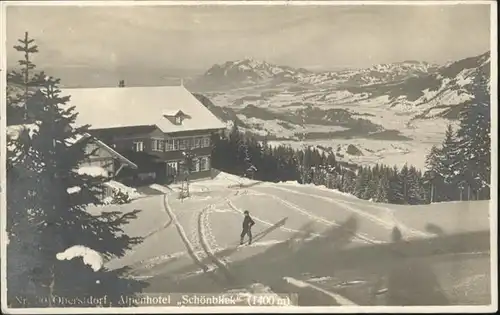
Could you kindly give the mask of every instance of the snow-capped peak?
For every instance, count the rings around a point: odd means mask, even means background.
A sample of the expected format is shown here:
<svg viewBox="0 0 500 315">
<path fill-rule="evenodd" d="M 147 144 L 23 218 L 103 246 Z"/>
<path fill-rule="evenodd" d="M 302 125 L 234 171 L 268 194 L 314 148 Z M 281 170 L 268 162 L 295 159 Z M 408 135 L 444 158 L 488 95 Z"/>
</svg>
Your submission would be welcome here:
<svg viewBox="0 0 500 315">
<path fill-rule="evenodd" d="M 272 64 L 262 60 L 259 60 L 249 57 L 243 59 L 228 61 L 224 63 L 212 66 L 198 81 L 212 85 L 250 85 L 271 82 L 277 83 L 284 82 L 313 84 L 344 83 L 365 85 L 399 81 L 412 76 L 429 73 L 438 67 L 434 65 L 426 62 L 409 60 L 400 62 L 385 64 L 379 64 L 368 68 L 323 72 L 315 72 L 307 70 L 303 68 L 297 68 L 281 65 Z"/>
</svg>

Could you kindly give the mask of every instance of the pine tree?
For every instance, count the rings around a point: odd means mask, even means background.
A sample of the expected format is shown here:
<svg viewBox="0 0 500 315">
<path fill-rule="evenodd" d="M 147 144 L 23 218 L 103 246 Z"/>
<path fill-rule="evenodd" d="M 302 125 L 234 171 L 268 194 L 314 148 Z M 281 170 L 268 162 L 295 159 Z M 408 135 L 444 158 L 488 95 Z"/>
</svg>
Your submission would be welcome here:
<svg viewBox="0 0 500 315">
<path fill-rule="evenodd" d="M 32 54 L 38 51 L 26 34 L 23 47 L 15 47 L 26 54 L 20 64 L 27 72 L 22 75 L 15 73 L 9 76 L 11 81 L 24 87 L 24 94 L 20 101 L 24 109 L 23 122 L 18 135 L 10 134 L 7 166 L 7 230 L 9 241 L 7 248 L 7 273 L 8 301 L 13 306 L 19 296 L 28 297 L 27 303 L 21 306 L 38 306 L 39 299 L 29 299 L 29 297 L 50 297 L 56 295 L 70 298 L 90 296 L 99 297 L 108 296 L 107 303 L 115 303 L 121 295 L 132 295 L 141 290 L 145 284 L 139 281 L 122 278 L 127 268 L 110 271 L 103 267 L 95 272 L 80 260 L 60 261 L 56 255 L 75 245 L 85 246 L 98 252 L 106 259 L 122 256 L 131 246 L 140 242 L 141 238 L 129 237 L 123 233 L 122 227 L 137 216 L 138 209 L 127 213 L 109 212 L 94 216 L 87 212 L 86 207 L 91 204 L 100 205 L 103 179 L 79 174 L 75 171 L 83 160 L 88 157 L 85 150 L 89 138 L 72 144 L 67 141 L 87 132 L 88 126 L 74 127 L 76 115 L 73 108 L 66 105 L 70 97 L 59 95 L 59 80 L 48 78 L 43 74 L 30 75 L 36 66 L 30 62 Z M 31 90 L 33 84 L 30 78 L 36 78 L 38 90 Z M 71 193 L 68 188 L 79 187 L 79 192 Z"/>
<path fill-rule="evenodd" d="M 350 171 L 346 171 L 344 175 L 343 184 L 342 182 L 342 187 L 341 191 L 355 195 L 356 183 L 356 176 L 354 172 Z"/>
<path fill-rule="evenodd" d="M 414 205 L 421 204 L 425 201 L 425 193 L 423 188 L 421 176 L 414 166 L 411 166 L 408 171 L 408 181 L 407 200 L 408 204 Z"/>
<path fill-rule="evenodd" d="M 304 184 L 309 183 L 311 179 L 310 178 L 311 163 L 312 155 L 311 149 L 308 145 L 304 150 L 304 152 L 302 156 L 301 167 L 301 183 Z"/>
<path fill-rule="evenodd" d="M 410 175 L 409 168 L 407 164 L 405 164 L 401 169 L 400 173 L 399 174 L 399 178 L 401 185 L 401 191 L 404 203 L 407 204 L 409 203 L 409 195 Z"/>
<path fill-rule="evenodd" d="M 362 198 L 366 200 L 370 200 L 374 199 L 376 195 L 378 182 L 378 178 L 375 177 L 375 168 L 366 167 L 366 172 L 366 184 L 364 192 Z"/>
<path fill-rule="evenodd" d="M 368 167 L 361 167 L 358 172 L 356 182 L 355 190 L 355 194 L 358 198 L 365 199 L 369 199 L 367 195 L 368 187 L 370 178 L 369 177 L 369 171 Z"/>
<path fill-rule="evenodd" d="M 446 200 L 456 200 L 457 192 L 457 188 L 460 184 L 461 180 L 460 180 L 458 175 L 459 169 L 457 162 L 459 158 L 457 155 L 457 147 L 458 143 L 456 133 L 453 129 L 451 125 L 448 125 L 445 135 L 445 139 L 442 146 L 441 151 L 440 149 L 441 155 L 439 161 L 438 174 L 443 178 L 445 185 L 445 196 Z"/>
<path fill-rule="evenodd" d="M 250 153 L 251 149 L 252 146 L 256 148 L 256 142 L 252 143 L 251 139 L 247 138 L 239 144 L 238 152 L 238 156 L 242 158 L 243 162 L 243 170 L 242 175 L 245 177 L 249 178 L 253 178 L 253 174 L 257 169 L 253 163 L 252 162 L 252 157 Z"/>
<path fill-rule="evenodd" d="M 390 179 L 389 180 L 390 190 L 389 197 L 390 203 L 401 204 L 405 202 L 405 200 L 403 190 L 403 182 L 398 169 L 395 165 L 391 171 Z"/>
<path fill-rule="evenodd" d="M 18 61 L 20 70 L 16 70 L 12 71 L 7 74 L 7 80 L 8 84 L 19 87 L 22 91 L 9 95 L 7 110 L 8 112 L 8 120 L 16 119 L 19 122 L 26 123 L 33 122 L 33 118 L 30 114 L 31 104 L 30 99 L 38 88 L 43 84 L 45 76 L 45 72 L 38 72 L 34 71 L 36 67 L 31 60 L 31 55 L 38 53 L 38 46 L 34 44 L 34 40 L 29 38 L 26 31 L 24 38 L 17 41 L 21 44 L 13 46 L 15 50 L 22 53 L 24 58 Z"/>
<path fill-rule="evenodd" d="M 234 124 L 229 134 L 228 141 L 228 147 L 225 153 L 227 156 L 227 162 L 226 168 L 230 173 L 234 173 L 240 175 L 241 175 L 241 164 L 239 148 L 243 140 L 243 136 L 239 130 L 238 125 Z"/>
<path fill-rule="evenodd" d="M 475 81 L 474 99 L 463 110 L 460 115 L 460 125 L 457 134 L 459 141 L 457 152 L 457 157 L 453 166 L 457 171 L 457 176 L 461 184 L 472 190 L 474 195 L 482 191 L 486 191 L 485 197 L 489 198 L 489 194 L 491 167 L 491 141 L 490 136 L 491 126 L 489 76 L 485 73 L 480 72 Z"/>
<path fill-rule="evenodd" d="M 439 160 L 441 153 L 438 147 L 434 145 L 426 157 L 426 167 L 427 171 L 425 173 L 425 183 L 428 188 L 429 203 L 436 202 L 441 200 L 438 193 L 442 193 L 441 189 L 444 183 L 444 180 L 440 173 L 439 167 L 440 165 Z"/>
<path fill-rule="evenodd" d="M 378 179 L 378 184 L 376 190 L 375 201 L 378 202 L 384 203 L 388 203 L 389 201 L 388 197 L 390 188 L 388 178 L 385 176 L 381 176 L 379 180 Z"/>
</svg>

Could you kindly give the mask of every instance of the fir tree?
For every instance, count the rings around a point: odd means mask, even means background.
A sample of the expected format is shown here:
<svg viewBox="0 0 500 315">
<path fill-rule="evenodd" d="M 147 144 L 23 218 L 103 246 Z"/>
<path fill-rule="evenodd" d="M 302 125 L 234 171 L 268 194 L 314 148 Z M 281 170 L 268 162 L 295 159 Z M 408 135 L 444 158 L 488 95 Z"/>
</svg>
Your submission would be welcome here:
<svg viewBox="0 0 500 315">
<path fill-rule="evenodd" d="M 29 60 L 36 49 L 26 35 L 23 42 L 28 43 L 21 49 L 25 54 L 25 59 L 19 64 L 29 71 L 23 75 L 13 74 L 9 79 L 24 87 L 25 93 L 21 99 L 21 105 L 25 110 L 20 134 L 10 137 L 7 173 L 7 230 L 9 241 L 7 248 L 7 281 L 9 304 L 15 305 L 17 296 L 28 297 L 27 304 L 17 306 L 42 306 L 37 304 L 40 299 L 29 299 L 30 296 L 49 297 L 56 295 L 70 298 L 90 296 L 99 297 L 107 296 L 107 303 L 116 303 L 121 295 L 132 295 L 141 290 L 145 284 L 139 281 L 123 278 L 127 268 L 110 271 L 103 267 L 95 272 L 80 260 L 60 261 L 56 255 L 75 245 L 85 246 L 98 252 L 106 259 L 122 256 L 131 246 L 140 242 L 140 238 L 130 237 L 123 233 L 123 226 L 136 217 L 138 209 L 127 213 L 108 212 L 92 216 L 85 208 L 91 204 L 100 205 L 104 178 L 96 178 L 76 172 L 80 162 L 89 157 L 85 150 L 89 138 L 70 144 L 68 139 L 74 139 L 88 130 L 88 126 L 75 127 L 76 114 L 73 108 L 66 105 L 70 96 L 60 96 L 59 81 L 40 74 L 35 75 L 39 90 L 31 90 L 30 72 L 36 68 Z M 79 192 L 69 192 L 71 187 L 79 187 Z"/>
<path fill-rule="evenodd" d="M 401 204 L 405 202 L 405 200 L 403 190 L 403 181 L 396 166 L 395 165 L 391 171 L 391 173 L 389 183 L 390 187 L 390 191 L 389 196 L 390 203 Z"/>
<path fill-rule="evenodd" d="M 421 204 L 425 201 L 425 194 L 422 183 L 421 176 L 414 166 L 409 167 L 408 176 L 407 200 L 408 204 L 414 205 Z"/>
<path fill-rule="evenodd" d="M 31 55 L 38 53 L 38 46 L 34 44 L 34 40 L 29 38 L 26 31 L 24 38 L 18 40 L 19 44 L 14 46 L 14 49 L 19 52 L 23 53 L 23 58 L 18 61 L 20 69 L 12 71 L 7 74 L 7 81 L 11 88 L 11 93 L 8 94 L 7 103 L 8 125 L 33 122 L 33 118 L 30 112 L 32 102 L 29 101 L 37 89 L 43 84 L 45 76 L 45 72 L 39 72 L 35 71 L 36 66 L 31 60 Z M 21 91 L 15 92 L 15 86 Z"/>
<path fill-rule="evenodd" d="M 369 169 L 366 167 L 361 167 L 358 172 L 357 175 L 355 194 L 358 198 L 365 199 L 369 199 L 366 197 L 368 197 L 366 193 L 368 191 L 367 188 L 369 184 Z"/>
<path fill-rule="evenodd" d="M 401 192 L 404 204 L 408 204 L 409 199 L 408 192 L 409 194 L 410 175 L 409 168 L 407 164 L 405 164 L 401 169 L 400 173 L 399 174 L 399 178 L 401 186 Z"/>
<path fill-rule="evenodd" d="M 388 196 L 390 188 L 388 178 L 385 176 L 381 176 L 379 180 L 378 179 L 378 184 L 376 188 L 376 193 L 375 198 L 374 198 L 376 202 L 387 203 L 389 202 Z"/>
<path fill-rule="evenodd" d="M 310 182 L 310 174 L 311 160 L 312 154 L 311 150 L 309 146 L 305 146 L 304 152 L 302 156 L 301 167 L 301 184 L 305 184 Z"/>
<path fill-rule="evenodd" d="M 456 134 L 451 125 L 448 125 L 445 135 L 445 139 L 442 146 L 440 150 L 440 155 L 438 159 L 438 163 L 437 172 L 439 176 L 443 178 L 444 184 L 444 194 L 445 200 L 455 200 L 457 195 L 457 188 L 460 183 L 459 177 L 457 175 L 459 171 L 459 167 L 456 163 L 458 158 L 457 153 L 457 141 Z"/>
<path fill-rule="evenodd" d="M 350 171 L 346 171 L 343 178 L 342 187 L 341 191 L 355 195 L 356 181 L 356 176 L 354 172 Z"/>
<path fill-rule="evenodd" d="M 440 165 L 439 160 L 441 153 L 438 147 L 434 145 L 426 157 L 426 163 L 425 184 L 427 185 L 428 189 L 429 202 L 434 202 L 442 200 L 439 196 L 439 193 L 442 193 L 441 188 L 443 187 L 444 181 L 443 177 L 441 176 L 439 167 Z"/>
<path fill-rule="evenodd" d="M 462 184 L 473 190 L 473 194 L 477 195 L 478 192 L 485 191 L 485 197 L 489 198 L 489 192 L 491 168 L 491 141 L 490 136 L 491 126 L 489 76 L 485 73 L 480 72 L 476 78 L 475 85 L 474 97 L 461 113 L 460 118 L 460 125 L 457 134 L 459 141 L 457 152 L 457 157 L 453 166 L 457 171 L 457 176 Z"/>
<path fill-rule="evenodd" d="M 364 191 L 362 198 L 366 200 L 371 200 L 375 198 L 377 189 L 378 181 L 378 180 L 375 176 L 375 169 L 373 168 L 367 167 L 366 170 L 366 183 Z"/>
</svg>

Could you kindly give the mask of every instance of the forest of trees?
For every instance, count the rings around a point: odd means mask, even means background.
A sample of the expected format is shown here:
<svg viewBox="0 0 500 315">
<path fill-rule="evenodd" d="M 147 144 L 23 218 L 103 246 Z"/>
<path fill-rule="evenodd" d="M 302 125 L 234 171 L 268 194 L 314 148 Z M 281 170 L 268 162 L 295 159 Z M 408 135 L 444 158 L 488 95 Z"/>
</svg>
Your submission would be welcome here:
<svg viewBox="0 0 500 315">
<path fill-rule="evenodd" d="M 9 94 L 7 99 L 8 139 L 6 186 L 7 196 L 7 294 L 9 307 L 42 307 L 55 305 L 54 295 L 71 300 L 93 297 L 104 306 L 117 306 L 123 296 L 132 296 L 146 286 L 146 282 L 126 278 L 127 268 L 109 270 L 103 266 L 88 266 L 81 258 L 60 260 L 73 247 L 98 254 L 103 260 L 123 256 L 132 245 L 140 243 L 143 239 L 126 235 L 122 227 L 137 217 L 138 210 L 123 212 L 113 211 L 92 215 L 87 210 L 88 205 L 101 205 L 104 178 L 75 173 L 80 162 L 89 156 L 85 149 L 88 141 L 84 139 L 76 143 L 68 141 L 87 132 L 89 126 L 75 126 L 76 111 L 67 104 L 69 97 L 60 95 L 59 80 L 48 76 L 42 72 L 37 72 L 32 60 L 38 49 L 27 33 L 14 48 L 23 55 L 16 70 L 9 73 L 7 79 L 9 84 L 18 88 L 18 92 Z"/>
<path fill-rule="evenodd" d="M 450 124 L 447 128 L 445 138 L 441 146 L 434 146 L 427 156 L 426 165 L 427 171 L 425 176 L 433 202 L 459 200 L 485 200 L 490 198 L 491 168 L 491 126 L 489 77 L 488 73 L 481 73 L 476 77 L 474 98 L 466 104 L 459 117 L 459 125 L 456 131 Z"/>
<path fill-rule="evenodd" d="M 328 154 L 313 147 L 294 149 L 288 146 L 271 146 L 265 141 L 258 142 L 251 134 L 241 132 L 236 124 L 228 134 L 215 135 L 213 141 L 212 166 L 226 172 L 259 180 L 275 182 L 286 181 L 296 181 L 300 183 L 321 185 L 357 196 L 358 198 L 380 202 L 411 205 L 445 201 L 490 199 L 490 193 L 491 156 L 490 137 L 490 100 L 488 75 L 480 73 L 477 78 L 475 96 L 462 110 L 457 131 L 448 125 L 445 138 L 441 146 L 434 146 L 427 156 L 425 170 L 420 170 L 411 165 L 407 164 L 400 168 L 379 164 L 372 166 L 348 167 L 337 161 L 333 152 Z"/>
<path fill-rule="evenodd" d="M 316 148 L 310 147 L 300 150 L 283 145 L 272 147 L 265 142 L 260 142 L 250 135 L 240 132 L 236 125 L 228 134 L 216 135 L 213 140 L 214 146 L 212 157 L 212 165 L 216 168 L 234 174 L 264 181 L 278 182 L 283 181 L 298 181 L 299 183 L 321 185 L 344 192 L 352 194 L 363 199 L 384 202 L 403 204 L 419 204 L 429 202 L 422 173 L 413 166 L 405 166 L 400 169 L 378 164 L 372 167 L 361 167 L 354 169 L 345 166 L 336 160 L 334 153 L 321 152 Z"/>
</svg>

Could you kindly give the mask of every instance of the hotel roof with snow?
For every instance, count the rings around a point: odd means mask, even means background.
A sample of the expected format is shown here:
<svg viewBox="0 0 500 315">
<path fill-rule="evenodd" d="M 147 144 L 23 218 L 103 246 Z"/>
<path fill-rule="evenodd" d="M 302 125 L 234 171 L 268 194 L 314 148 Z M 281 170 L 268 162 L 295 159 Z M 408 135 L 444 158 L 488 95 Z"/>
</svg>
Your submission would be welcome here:
<svg viewBox="0 0 500 315">
<path fill-rule="evenodd" d="M 62 89 L 61 95 L 70 95 L 69 105 L 75 106 L 75 110 L 79 113 L 76 123 L 80 125 L 87 124 L 91 125 L 91 129 L 101 129 L 138 126 L 157 126 L 162 132 L 171 133 L 186 131 L 223 129 L 225 125 L 207 108 L 183 86 L 163 86 L 159 87 L 118 87 Z M 182 114 L 184 118 L 180 124 L 168 118 L 173 114 Z"/>
</svg>

